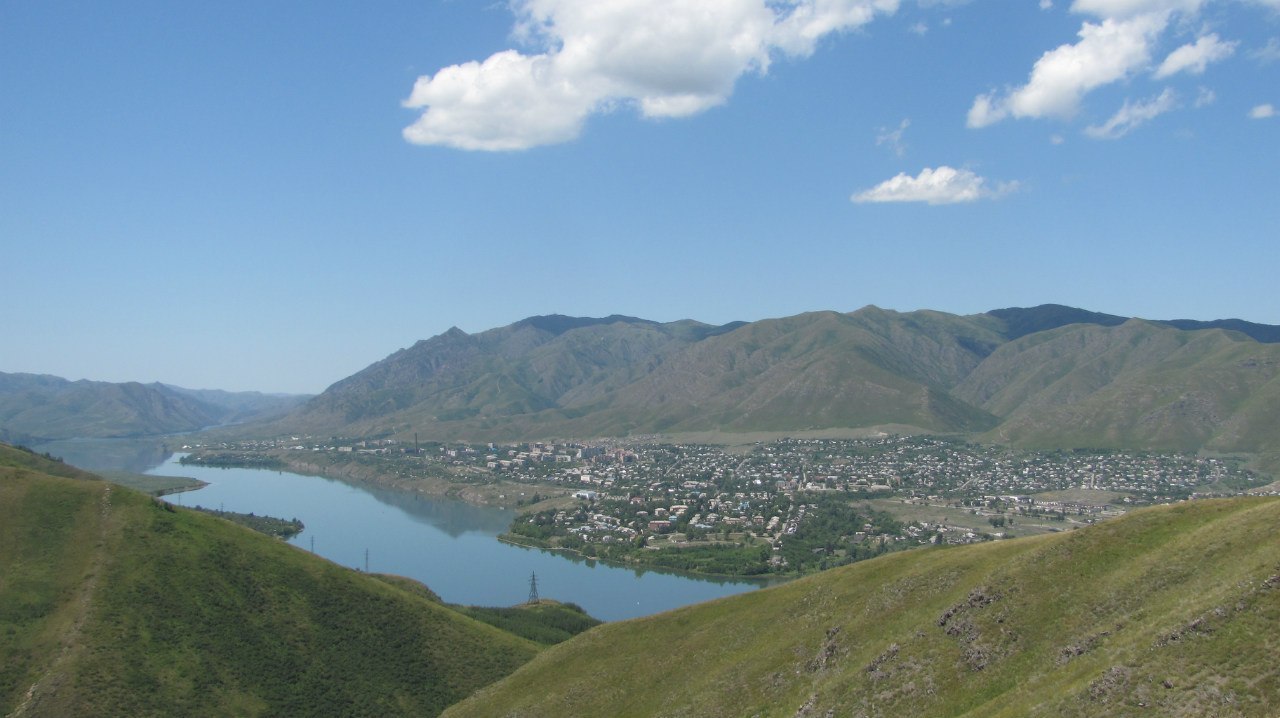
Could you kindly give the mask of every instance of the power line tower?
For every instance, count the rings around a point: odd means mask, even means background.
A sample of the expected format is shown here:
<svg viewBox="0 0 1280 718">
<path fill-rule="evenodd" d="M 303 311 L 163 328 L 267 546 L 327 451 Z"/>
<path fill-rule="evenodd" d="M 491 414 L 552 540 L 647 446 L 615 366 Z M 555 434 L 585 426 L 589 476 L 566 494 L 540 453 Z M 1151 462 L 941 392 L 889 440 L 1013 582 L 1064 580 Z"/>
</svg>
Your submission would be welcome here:
<svg viewBox="0 0 1280 718">
<path fill-rule="evenodd" d="M 530 604 L 535 604 L 539 603 L 539 598 L 537 584 L 536 572 L 531 572 L 529 596 L 527 603 Z"/>
</svg>

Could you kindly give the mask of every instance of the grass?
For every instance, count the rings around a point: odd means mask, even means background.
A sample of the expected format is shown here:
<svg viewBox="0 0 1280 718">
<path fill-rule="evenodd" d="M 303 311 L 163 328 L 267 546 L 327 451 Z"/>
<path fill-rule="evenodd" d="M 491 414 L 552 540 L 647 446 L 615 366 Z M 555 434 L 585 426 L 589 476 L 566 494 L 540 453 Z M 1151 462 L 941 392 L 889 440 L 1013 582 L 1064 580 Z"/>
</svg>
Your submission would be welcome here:
<svg viewBox="0 0 1280 718">
<path fill-rule="evenodd" d="M 31 471 L 10 466 L 0 468 L 0 510 L 5 517 L 0 523 L 0 712 L 6 715 L 21 701 L 27 688 L 55 663 L 62 650 L 62 640 L 72 629 L 80 615 L 81 589 L 90 575 L 96 557 L 94 548 L 100 528 L 99 502 L 104 484 L 85 483 L 70 492 L 52 483 L 30 480 Z"/>
<path fill-rule="evenodd" d="M 543 600 L 535 604 L 529 604 L 512 607 L 480 607 L 456 605 L 450 606 L 467 616 L 543 645 L 553 645 L 569 639 L 602 622 L 590 616 L 578 606 L 549 600 Z"/>
<path fill-rule="evenodd" d="M 991 515 L 973 514 L 969 508 L 960 508 L 918 503 L 904 503 L 901 498 L 870 499 L 865 502 L 875 509 L 888 513 L 898 520 L 904 522 L 918 521 L 964 527 L 979 533 L 1007 532 L 1019 536 L 1025 536 L 1056 532 L 1071 528 L 1077 524 L 1066 522 L 1052 521 L 1045 517 L 1022 516 L 1012 513 L 1004 514 L 1005 518 L 1013 520 L 1014 524 L 996 528 L 988 520 Z"/>
<path fill-rule="evenodd" d="M 11 466 L 0 468 L 0 715 L 431 715 L 520 666 L 540 650 L 540 645 L 470 618 L 404 586 L 355 572 L 219 519 L 175 507 L 106 482 L 63 479 Z M 0 449 L 0 463 L 11 457 Z"/>
<path fill-rule="evenodd" d="M 1272 716 L 1280 712 L 1280 672 L 1275 669 L 1280 623 L 1280 500 L 1246 498 L 1195 502 L 1143 510 L 1081 530 L 971 546 L 896 553 L 766 589 L 641 619 L 606 625 L 551 648 L 517 672 L 447 711 L 445 716 L 820 716 L 824 715 L 968 717 L 1178 715 Z"/>
</svg>

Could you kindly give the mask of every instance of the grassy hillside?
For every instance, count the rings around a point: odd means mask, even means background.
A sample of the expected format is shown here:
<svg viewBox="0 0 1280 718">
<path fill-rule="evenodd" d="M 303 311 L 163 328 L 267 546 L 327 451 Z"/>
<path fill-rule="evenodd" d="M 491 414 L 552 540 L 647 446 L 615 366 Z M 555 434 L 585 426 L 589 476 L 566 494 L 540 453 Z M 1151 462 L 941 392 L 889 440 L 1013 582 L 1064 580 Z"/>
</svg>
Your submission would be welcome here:
<svg viewBox="0 0 1280 718">
<path fill-rule="evenodd" d="M 23 469 L 45 474 L 67 478 L 90 480 L 96 480 L 98 476 L 46 455 L 41 455 L 26 447 L 16 447 L 0 444 L 0 468 Z"/>
<path fill-rule="evenodd" d="M 1235 499 L 1194 502 L 1142 511 L 1080 531 L 964 547 L 904 552 L 830 571 L 780 586 L 646 618 L 602 626 L 550 649 L 511 676 L 445 712 L 451 718 L 470 716 L 938 716 L 1273 716 L 1280 713 L 1280 675 L 1274 660 L 1280 647 L 1280 499 Z"/>
<path fill-rule="evenodd" d="M 415 592 L 346 569 L 224 521 L 194 512 L 179 510 L 106 482 L 63 479 L 15 465 L 6 447 L 0 456 L 0 714 L 17 716 L 270 715 L 431 715 L 532 658 L 539 645 L 466 617 Z"/>
<path fill-rule="evenodd" d="M 1133 319 L 1118 327 L 1074 325 L 1027 336 L 1001 347 L 956 388 L 956 395 L 1004 418 L 1002 424 L 990 434 L 997 440 L 1032 447 L 1078 446 L 1191 450 L 1207 447 L 1218 450 L 1259 452 L 1279 448 L 1280 392 L 1280 345 L 1262 344 L 1235 333 L 1220 330 L 1184 331 Z"/>
</svg>

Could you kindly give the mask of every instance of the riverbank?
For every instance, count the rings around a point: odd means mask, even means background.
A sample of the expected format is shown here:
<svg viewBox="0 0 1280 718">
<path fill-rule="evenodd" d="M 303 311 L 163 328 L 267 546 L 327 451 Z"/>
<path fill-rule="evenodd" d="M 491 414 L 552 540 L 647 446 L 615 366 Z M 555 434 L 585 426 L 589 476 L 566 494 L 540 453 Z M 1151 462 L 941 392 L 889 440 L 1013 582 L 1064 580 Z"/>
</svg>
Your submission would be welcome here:
<svg viewBox="0 0 1280 718">
<path fill-rule="evenodd" d="M 366 486 L 414 493 L 429 497 L 458 500 L 474 505 L 524 511 L 559 508 L 577 503 L 568 489 L 527 484 L 499 479 L 489 472 L 445 475 L 425 472 L 419 475 L 405 475 L 403 469 L 385 466 L 377 460 L 363 460 L 359 457 L 343 458 L 327 455 L 318 461 L 310 457 L 300 458 L 297 453 L 284 451 L 270 454 L 281 464 L 281 469 L 300 474 L 326 477 Z"/>
</svg>

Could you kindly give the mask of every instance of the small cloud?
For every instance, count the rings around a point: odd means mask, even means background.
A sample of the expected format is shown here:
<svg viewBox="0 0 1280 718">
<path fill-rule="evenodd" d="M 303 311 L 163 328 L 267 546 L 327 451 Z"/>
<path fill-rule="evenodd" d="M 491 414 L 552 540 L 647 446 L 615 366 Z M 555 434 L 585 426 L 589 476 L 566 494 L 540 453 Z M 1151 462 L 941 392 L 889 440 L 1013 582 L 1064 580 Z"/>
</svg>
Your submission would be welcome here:
<svg viewBox="0 0 1280 718">
<path fill-rule="evenodd" d="M 1052 9 L 1053 5 L 1052 0 L 1039 0 L 1039 8 L 1046 11 Z"/>
<path fill-rule="evenodd" d="M 897 129 L 891 131 L 886 128 L 881 128 L 879 134 L 876 139 L 876 146 L 886 145 L 893 151 L 896 156 L 900 157 L 904 156 L 907 147 L 903 141 L 903 137 L 905 130 L 909 127 L 910 123 L 909 119 L 903 119 Z"/>
<path fill-rule="evenodd" d="M 1056 145 L 1061 145 L 1065 143 L 1065 138 L 1060 134 L 1055 134 L 1050 136 L 1050 140 L 1051 144 Z"/>
<path fill-rule="evenodd" d="M 1212 105 L 1216 100 L 1216 93 L 1211 89 L 1203 86 L 1199 88 L 1197 97 L 1193 105 L 1197 109 Z"/>
<path fill-rule="evenodd" d="M 1249 54 L 1261 64 L 1269 64 L 1273 62 L 1280 61 L 1280 38 L 1273 37 L 1268 40 L 1267 44 L 1263 47 Z"/>
<path fill-rule="evenodd" d="M 988 187 L 986 180 L 969 170 L 957 169 L 944 165 L 935 169 L 925 168 L 915 178 L 903 173 L 881 183 L 875 187 L 853 195 L 850 200 L 856 203 L 923 202 L 933 205 L 963 203 L 998 197 L 1018 189 L 1016 182 L 1002 183 L 994 188 Z"/>
<path fill-rule="evenodd" d="M 1139 126 L 1176 107 L 1176 96 L 1171 89 L 1166 88 L 1159 96 L 1143 102 L 1132 103 L 1127 100 L 1124 104 L 1108 121 L 1101 125 L 1087 127 L 1084 132 L 1088 136 L 1095 139 L 1119 139 Z"/>
<path fill-rule="evenodd" d="M 928 26 L 922 22 L 917 22 L 909 28 L 909 31 L 920 36 L 924 36 L 928 31 Z"/>
<path fill-rule="evenodd" d="M 1252 119 L 1266 119 L 1276 116 L 1277 112 L 1274 106 L 1268 103 L 1256 106 L 1251 109 L 1248 116 Z"/>
<path fill-rule="evenodd" d="M 977 96 L 968 113 L 966 123 L 968 128 L 982 128 L 998 122 L 1008 116 L 1009 110 L 995 98 L 995 92 Z"/>
<path fill-rule="evenodd" d="M 1216 34 L 1212 33 L 1201 37 L 1194 43 L 1181 46 L 1169 54 L 1153 75 L 1157 79 L 1163 79 L 1183 71 L 1196 75 L 1203 74 L 1208 64 L 1225 59 L 1233 54 L 1239 42 L 1223 42 Z"/>
</svg>

